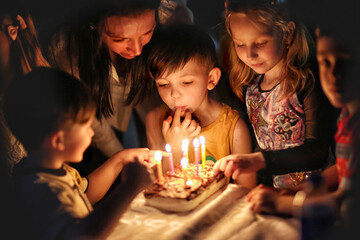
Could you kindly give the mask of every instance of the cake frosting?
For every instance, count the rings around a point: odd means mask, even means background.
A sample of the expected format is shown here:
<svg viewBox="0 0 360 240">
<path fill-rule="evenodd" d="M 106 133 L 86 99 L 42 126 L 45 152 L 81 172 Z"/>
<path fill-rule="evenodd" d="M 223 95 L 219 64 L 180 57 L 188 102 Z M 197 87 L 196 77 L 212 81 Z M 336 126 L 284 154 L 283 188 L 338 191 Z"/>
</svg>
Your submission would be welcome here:
<svg viewBox="0 0 360 240">
<path fill-rule="evenodd" d="M 175 212 L 184 212 L 192 210 L 199 205 L 199 204 L 228 183 L 228 178 L 226 178 L 222 172 L 213 177 L 212 165 L 206 165 L 204 169 L 200 164 L 198 169 L 199 175 L 198 177 L 196 173 L 196 164 L 189 164 L 187 169 L 183 170 L 180 166 L 177 166 L 173 174 L 169 171 L 164 174 L 164 181 L 162 184 L 157 181 L 144 191 L 144 195 L 146 200 L 146 204 L 163 210 Z"/>
</svg>

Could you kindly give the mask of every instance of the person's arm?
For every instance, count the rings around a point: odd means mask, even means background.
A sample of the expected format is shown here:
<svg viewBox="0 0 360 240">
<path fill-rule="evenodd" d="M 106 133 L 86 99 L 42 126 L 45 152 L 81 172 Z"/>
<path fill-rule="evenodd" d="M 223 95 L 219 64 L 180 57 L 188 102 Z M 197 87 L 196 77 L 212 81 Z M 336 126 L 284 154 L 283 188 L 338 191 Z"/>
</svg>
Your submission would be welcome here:
<svg viewBox="0 0 360 240">
<path fill-rule="evenodd" d="M 136 157 L 142 164 L 146 158 L 147 160 L 150 154 L 149 149 L 145 148 L 140 148 L 138 149 L 129 149 L 123 150 L 115 154 L 100 166 L 87 176 L 89 183 L 86 193 L 89 200 L 93 205 L 103 198 L 111 186 L 114 182 L 125 165 Z"/>
<path fill-rule="evenodd" d="M 305 142 L 300 146 L 283 150 L 269 151 L 261 151 L 264 156 L 266 170 L 271 174 L 283 174 L 293 172 L 311 170 L 317 170 L 325 167 L 328 157 L 330 144 L 330 140 L 332 137 L 332 122 L 336 119 L 332 119 L 331 108 L 320 87 L 318 84 L 308 84 L 308 87 L 303 91 L 304 98 L 302 103 L 305 114 Z"/>
<path fill-rule="evenodd" d="M 252 150 L 252 145 L 250 133 L 248 128 L 245 122 L 239 117 L 237 121 L 235 126 L 233 135 L 232 152 L 234 154 L 241 153 L 250 153 Z M 239 184 L 249 188 L 252 188 L 256 186 L 256 173 L 241 173 L 238 178 L 237 176 L 236 182 Z"/>
<path fill-rule="evenodd" d="M 259 185 L 250 192 L 247 196 L 247 200 L 249 201 L 254 212 L 265 212 L 275 214 L 279 214 L 296 215 L 300 213 L 301 209 L 307 206 L 316 205 L 328 205 L 333 208 L 339 211 L 341 205 L 347 194 L 345 190 L 339 189 L 335 191 L 325 193 L 321 193 L 315 192 L 308 197 L 302 190 L 294 194 L 269 187 L 263 185 Z"/>
<path fill-rule="evenodd" d="M 58 239 L 78 239 L 82 238 L 97 239 L 106 239 L 117 225 L 120 217 L 127 209 L 132 201 L 136 196 L 139 193 L 151 183 L 150 175 L 145 166 L 136 161 L 127 164 L 122 171 L 122 184 L 117 185 L 113 192 L 98 205 L 90 215 L 82 219 L 78 219 L 75 223 L 66 225 L 61 233 L 58 237 Z"/>
<path fill-rule="evenodd" d="M 334 164 L 322 172 L 321 174 L 324 180 L 325 185 L 326 185 L 329 190 L 336 190 L 339 184 L 339 179 L 337 166 L 338 165 Z"/>
<path fill-rule="evenodd" d="M 247 200 L 250 204 L 253 211 L 257 213 L 260 212 L 265 212 L 275 214 L 275 213 L 279 214 L 280 213 L 285 214 L 292 215 L 293 211 L 293 204 L 294 194 L 288 194 L 284 191 L 270 187 L 260 184 L 248 193 L 246 197 Z"/>
<path fill-rule="evenodd" d="M 161 120 L 162 114 L 164 110 L 164 106 L 161 106 L 154 109 L 147 114 L 145 124 L 146 122 L 146 132 L 148 145 L 150 149 L 155 150 L 159 150 L 163 151 L 166 143 L 163 135 L 162 132 Z M 162 167 L 165 172 L 171 169 L 170 168 L 168 161 L 162 161 Z M 174 146 L 171 146 L 173 149 L 174 151 Z"/>
</svg>

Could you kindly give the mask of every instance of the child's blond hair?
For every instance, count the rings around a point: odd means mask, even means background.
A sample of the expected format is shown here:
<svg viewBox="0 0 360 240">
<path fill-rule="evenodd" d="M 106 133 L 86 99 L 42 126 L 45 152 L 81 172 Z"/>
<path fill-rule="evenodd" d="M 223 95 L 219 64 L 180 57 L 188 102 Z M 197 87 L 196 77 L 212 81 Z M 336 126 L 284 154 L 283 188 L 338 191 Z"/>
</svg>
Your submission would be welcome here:
<svg viewBox="0 0 360 240">
<path fill-rule="evenodd" d="M 304 25 L 298 24 L 295 29 L 291 43 L 286 42 L 292 32 L 289 26 L 289 22 L 291 21 L 284 10 L 281 5 L 276 5 L 273 1 L 255 0 L 228 0 L 225 15 L 227 32 L 231 38 L 231 31 L 229 22 L 231 14 L 237 14 L 241 13 L 247 15 L 254 24 L 263 27 L 272 28 L 281 34 L 282 42 L 285 47 L 283 55 L 284 66 L 281 80 L 282 86 L 282 95 L 280 99 L 288 97 L 296 92 L 304 89 L 306 84 L 307 79 L 314 79 L 313 73 L 307 65 L 312 41 Z M 244 102 L 244 90 L 253 81 L 256 74 L 254 70 L 249 67 L 238 58 L 235 48 L 233 43 L 229 43 L 228 46 L 229 65 L 230 69 L 229 78 L 231 87 L 236 95 Z"/>
</svg>

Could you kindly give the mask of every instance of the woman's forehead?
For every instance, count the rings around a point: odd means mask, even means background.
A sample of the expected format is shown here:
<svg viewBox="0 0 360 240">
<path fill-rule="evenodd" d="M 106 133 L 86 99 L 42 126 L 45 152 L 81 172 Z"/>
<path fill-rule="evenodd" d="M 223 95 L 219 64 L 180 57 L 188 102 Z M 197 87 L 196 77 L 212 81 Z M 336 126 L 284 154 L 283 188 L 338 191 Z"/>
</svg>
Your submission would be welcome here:
<svg viewBox="0 0 360 240">
<path fill-rule="evenodd" d="M 155 27 L 156 24 L 155 13 L 153 10 L 149 10 L 139 15 L 123 16 L 119 16 L 115 15 L 107 17 L 105 21 L 105 29 L 104 27 L 105 32 L 109 35 L 114 35 L 130 33 L 136 31 L 145 31 L 144 33 L 151 30 Z"/>
</svg>

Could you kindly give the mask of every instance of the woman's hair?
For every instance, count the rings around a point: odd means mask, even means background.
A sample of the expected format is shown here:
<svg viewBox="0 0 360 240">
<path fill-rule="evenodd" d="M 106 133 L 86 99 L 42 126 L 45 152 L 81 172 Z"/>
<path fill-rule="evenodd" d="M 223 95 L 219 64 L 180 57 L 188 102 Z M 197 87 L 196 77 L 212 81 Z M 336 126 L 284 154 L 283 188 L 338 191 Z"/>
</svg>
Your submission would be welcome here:
<svg viewBox="0 0 360 240">
<path fill-rule="evenodd" d="M 111 16 L 126 16 L 135 17 L 147 10 L 155 10 L 156 14 L 161 0 L 113 0 L 95 1 L 88 10 L 89 16 L 81 21 L 75 28 L 71 28 L 67 40 L 67 55 L 71 61 L 70 66 L 77 68 L 80 79 L 90 88 L 91 94 L 95 100 L 97 108 L 96 117 L 99 119 L 113 115 L 113 106 L 111 98 L 110 87 L 111 61 L 108 48 L 101 38 L 101 34 L 105 26 L 105 20 Z M 115 63 L 122 69 L 117 69 L 119 74 L 125 80 L 120 84 L 130 85 L 130 91 L 126 100 L 125 104 L 135 104 L 141 101 L 141 97 L 149 94 L 151 87 L 147 85 L 144 79 L 146 73 L 145 62 L 143 54 L 146 50 L 145 46 L 141 55 L 135 58 L 130 60 L 119 57 L 119 62 Z M 74 56 L 74 52 L 79 54 Z M 73 69 L 73 73 L 77 71 Z"/>
<path fill-rule="evenodd" d="M 308 78 L 314 79 L 313 73 L 307 65 L 312 41 L 305 27 L 301 24 L 297 24 L 293 33 L 292 41 L 288 45 L 287 41 L 291 35 L 291 30 L 289 27 L 290 19 L 285 8 L 284 4 L 268 0 L 228 0 L 225 15 L 227 32 L 231 38 L 230 20 L 231 14 L 241 13 L 246 14 L 255 25 L 263 26 L 273 29 L 281 34 L 282 40 L 284 47 L 283 59 L 284 63 L 282 82 L 282 99 L 290 96 L 296 92 L 304 89 Z M 228 52 L 226 53 L 229 57 L 229 64 L 230 71 L 229 76 L 230 84 L 235 94 L 244 102 L 244 91 L 250 84 L 257 73 L 239 59 L 236 53 L 235 47 L 233 43 L 228 43 Z"/>
<path fill-rule="evenodd" d="M 214 42 L 206 32 L 202 29 L 193 25 L 175 25 L 169 26 L 163 29 L 159 30 L 158 34 L 154 35 L 151 45 L 148 62 L 148 67 L 150 76 L 154 80 L 160 77 L 165 73 L 169 74 L 181 68 L 191 60 L 195 61 L 208 70 L 211 70 L 216 64 L 216 52 Z"/>
<path fill-rule="evenodd" d="M 14 80 L 9 86 L 4 96 L 3 109 L 6 122 L 9 128 L 17 139 L 21 142 L 28 151 L 38 148 L 44 139 L 50 134 L 59 130 L 67 130 L 75 123 L 83 123 L 89 120 L 89 119 L 95 111 L 95 105 L 85 84 L 79 81 L 67 73 L 51 68 L 40 67 L 34 69 L 28 74 L 20 78 Z"/>
</svg>

